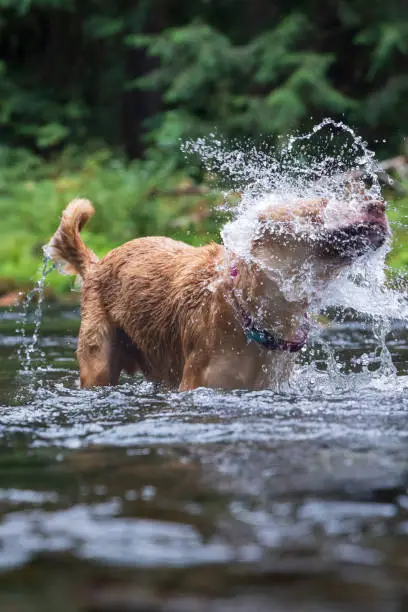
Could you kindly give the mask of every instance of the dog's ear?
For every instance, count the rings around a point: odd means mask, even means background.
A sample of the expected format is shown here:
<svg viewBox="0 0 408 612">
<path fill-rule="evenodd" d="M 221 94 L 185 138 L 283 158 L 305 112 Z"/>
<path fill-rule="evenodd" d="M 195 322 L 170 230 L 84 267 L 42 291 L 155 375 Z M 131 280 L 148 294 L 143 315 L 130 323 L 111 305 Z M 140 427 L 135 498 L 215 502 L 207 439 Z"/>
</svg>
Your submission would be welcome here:
<svg viewBox="0 0 408 612">
<path fill-rule="evenodd" d="M 275 245 L 278 240 L 279 244 L 283 238 L 292 235 L 294 230 L 294 216 L 288 208 L 280 207 L 275 207 L 262 211 L 257 216 L 257 221 L 255 233 L 253 239 L 253 248 L 263 247 L 270 248 Z"/>
<path fill-rule="evenodd" d="M 261 224 L 278 223 L 281 227 L 290 229 L 291 226 L 298 221 L 306 221 L 312 223 L 322 223 L 324 219 L 324 209 L 326 208 L 328 201 L 325 197 L 311 200 L 298 200 L 285 206 L 271 206 L 262 211 L 258 215 L 258 220 Z"/>
<path fill-rule="evenodd" d="M 288 207 L 270 207 L 263 211 L 258 214 L 258 221 L 265 224 L 270 223 L 288 223 L 294 220 L 294 216 L 293 211 Z"/>
</svg>

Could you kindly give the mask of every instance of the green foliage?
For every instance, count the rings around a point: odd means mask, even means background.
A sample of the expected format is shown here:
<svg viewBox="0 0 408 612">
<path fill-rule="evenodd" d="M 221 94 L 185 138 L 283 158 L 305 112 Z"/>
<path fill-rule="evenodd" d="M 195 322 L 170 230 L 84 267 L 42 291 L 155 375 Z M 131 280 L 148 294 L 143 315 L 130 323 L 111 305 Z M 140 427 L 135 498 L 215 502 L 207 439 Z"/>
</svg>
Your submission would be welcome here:
<svg viewBox="0 0 408 612">
<path fill-rule="evenodd" d="M 408 131 L 408 108 L 405 101 L 408 90 L 406 67 L 408 51 L 408 15 L 403 2 L 374 3 L 363 0 L 344 0 L 324 4 L 304 2 L 226 0 L 222 3 L 180 0 L 163 3 L 152 0 L 83 2 L 79 0 L 0 0 L 0 124 L 2 143 L 38 149 L 46 153 L 73 143 L 82 145 L 95 140 L 138 156 L 148 147 L 174 154 L 176 162 L 182 164 L 184 159 L 176 153 L 179 139 L 210 132 L 216 127 L 227 137 L 274 137 L 288 131 L 305 128 L 327 115 L 337 116 L 358 127 L 365 139 L 377 139 L 385 152 L 395 153 Z"/>
<path fill-rule="evenodd" d="M 195 187 L 189 178 L 173 169 L 171 162 L 165 165 L 149 161 L 142 162 L 137 160 L 130 163 L 114 158 L 108 150 L 100 150 L 91 155 L 77 158 L 78 152 L 74 150 L 66 152 L 52 162 L 46 163 L 25 152 L 0 149 L 1 166 L 0 179 L 0 214 L 2 221 L 0 228 L 0 277 L 2 286 L 28 286 L 35 277 L 42 260 L 42 248 L 57 228 L 61 211 L 73 197 L 88 197 L 95 204 L 96 214 L 83 232 L 84 240 L 100 256 L 125 241 L 144 235 L 167 235 L 186 240 L 194 244 L 200 244 L 217 237 L 217 226 L 213 206 L 214 196 Z M 66 290 L 72 286 L 72 277 L 63 277 L 55 273 L 51 279 L 52 286 L 58 291 Z"/>
<path fill-rule="evenodd" d="M 161 129 L 154 133 L 155 140 L 162 142 L 168 139 L 169 125 L 178 126 L 175 130 L 177 137 L 189 137 L 207 133 L 211 124 L 230 136 L 241 137 L 260 134 L 276 135 L 299 128 L 309 112 L 318 109 L 338 113 L 353 107 L 352 101 L 332 87 L 327 73 L 334 60 L 334 55 L 309 51 L 306 43 L 311 26 L 302 15 L 295 13 L 287 16 L 274 28 L 257 36 L 244 45 L 234 45 L 230 38 L 206 24 L 195 23 L 179 28 L 171 28 L 156 36 L 128 36 L 127 44 L 146 48 L 149 54 L 160 58 L 159 66 L 147 75 L 136 80 L 133 86 L 160 90 L 169 109 L 162 117 Z"/>
<path fill-rule="evenodd" d="M 391 225 L 393 237 L 392 250 L 388 259 L 388 263 L 394 271 L 406 273 L 408 266 L 408 251 L 407 247 L 408 243 L 408 182 L 402 185 L 405 190 L 405 196 L 401 197 L 394 201 L 390 201 L 387 214 Z"/>
<path fill-rule="evenodd" d="M 371 27 L 362 31 L 355 39 L 357 44 L 372 46 L 372 62 L 367 75 L 368 79 L 374 79 L 380 70 L 387 67 L 392 59 L 398 57 L 398 55 L 407 55 L 408 51 L 408 44 L 407 40 L 408 34 L 408 21 L 396 22 L 376 23 Z"/>
</svg>

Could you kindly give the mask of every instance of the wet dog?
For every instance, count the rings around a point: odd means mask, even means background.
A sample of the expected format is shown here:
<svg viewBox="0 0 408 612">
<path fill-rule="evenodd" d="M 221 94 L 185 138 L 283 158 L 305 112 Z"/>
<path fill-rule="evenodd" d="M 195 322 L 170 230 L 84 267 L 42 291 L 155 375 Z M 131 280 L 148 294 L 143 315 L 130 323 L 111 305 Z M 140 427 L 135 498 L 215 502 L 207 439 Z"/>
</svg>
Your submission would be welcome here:
<svg viewBox="0 0 408 612">
<path fill-rule="evenodd" d="M 187 391 L 202 386 L 227 389 L 259 389 L 269 387 L 290 377 L 297 351 L 306 343 L 308 327 L 307 310 L 324 286 L 346 266 L 382 245 L 389 233 L 384 202 L 367 199 L 363 204 L 340 218 L 329 214 L 330 203 L 322 197 L 315 200 L 265 204 L 257 211 L 246 255 L 214 243 L 197 248 L 165 237 L 150 237 L 135 239 L 111 251 L 100 260 L 82 241 L 79 231 L 94 212 L 90 201 L 79 199 L 72 201 L 63 213 L 60 225 L 47 247 L 54 261 L 65 264 L 65 272 L 79 275 L 82 279 L 82 316 L 77 353 L 80 369 L 80 380 L 83 387 L 117 384 L 122 371 L 133 373 L 140 371 L 150 380 Z"/>
</svg>

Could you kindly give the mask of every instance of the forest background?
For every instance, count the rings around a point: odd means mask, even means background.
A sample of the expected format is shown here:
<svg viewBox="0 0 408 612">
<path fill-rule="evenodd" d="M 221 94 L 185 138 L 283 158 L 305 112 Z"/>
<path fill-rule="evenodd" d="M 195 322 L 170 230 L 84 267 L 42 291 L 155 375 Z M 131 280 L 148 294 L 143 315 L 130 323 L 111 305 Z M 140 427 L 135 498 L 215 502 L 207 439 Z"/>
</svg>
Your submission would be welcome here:
<svg viewBox="0 0 408 612">
<path fill-rule="evenodd" d="M 408 129 L 408 9 L 405 0 L 325 0 L 137 0 L 0 0 L 0 294 L 29 287 L 42 260 L 42 247 L 55 230 L 61 210 L 72 197 L 87 196 L 94 202 L 98 212 L 85 231 L 85 239 L 98 255 L 131 238 L 148 234 L 165 234 L 197 245 L 216 238 L 224 217 L 217 208 L 223 197 L 209 185 L 202 168 L 180 152 L 180 141 L 216 132 L 236 142 L 267 141 L 271 147 L 289 133 L 305 132 L 326 116 L 341 120 L 357 130 L 381 160 L 397 157 L 395 188 L 386 192 L 395 236 L 389 266 L 403 273 L 408 263 L 408 248 L 405 222 L 408 211 L 407 141 Z M 71 288 L 71 279 L 54 274 L 50 284 L 58 294 Z"/>
</svg>

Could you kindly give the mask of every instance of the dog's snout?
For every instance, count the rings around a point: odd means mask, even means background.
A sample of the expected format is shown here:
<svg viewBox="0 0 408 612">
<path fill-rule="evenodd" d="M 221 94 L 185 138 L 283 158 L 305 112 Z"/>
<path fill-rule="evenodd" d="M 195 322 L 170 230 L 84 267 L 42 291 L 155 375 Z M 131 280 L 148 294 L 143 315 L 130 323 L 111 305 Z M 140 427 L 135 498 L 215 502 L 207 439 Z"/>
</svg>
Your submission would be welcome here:
<svg viewBox="0 0 408 612">
<path fill-rule="evenodd" d="M 372 223 L 380 226 L 384 228 L 388 227 L 387 226 L 386 211 L 386 204 L 383 200 L 379 200 L 367 199 L 364 206 L 362 210 L 360 222 L 367 223 Z"/>
<path fill-rule="evenodd" d="M 365 211 L 369 214 L 379 216 L 381 216 L 385 214 L 386 206 L 385 202 L 380 200 L 381 201 L 369 201 L 365 207 Z"/>
</svg>

